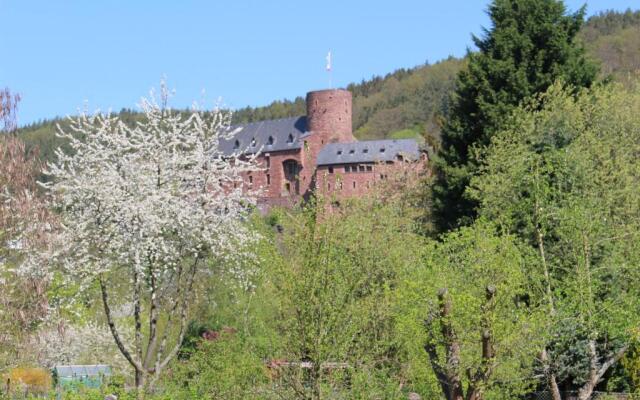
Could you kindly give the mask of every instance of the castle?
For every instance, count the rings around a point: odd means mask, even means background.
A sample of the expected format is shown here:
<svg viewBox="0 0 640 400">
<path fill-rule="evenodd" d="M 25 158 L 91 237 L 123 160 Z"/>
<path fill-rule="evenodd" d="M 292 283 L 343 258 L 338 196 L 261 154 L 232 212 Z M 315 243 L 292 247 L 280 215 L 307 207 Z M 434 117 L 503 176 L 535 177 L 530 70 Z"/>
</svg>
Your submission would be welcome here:
<svg viewBox="0 0 640 400">
<path fill-rule="evenodd" d="M 352 133 L 352 94 L 342 88 L 308 92 L 306 98 L 307 116 L 257 122 L 239 126 L 239 132 L 231 138 L 221 141 L 219 150 L 228 155 L 240 152 L 247 155 L 258 153 L 257 160 L 263 170 L 245 174 L 243 178 L 245 186 L 260 190 L 259 207 L 263 209 L 278 205 L 287 206 L 311 195 L 332 195 L 339 199 L 365 195 L 378 181 L 386 179 L 391 173 L 409 169 L 423 169 L 428 157 L 414 139 L 358 141 Z"/>
</svg>

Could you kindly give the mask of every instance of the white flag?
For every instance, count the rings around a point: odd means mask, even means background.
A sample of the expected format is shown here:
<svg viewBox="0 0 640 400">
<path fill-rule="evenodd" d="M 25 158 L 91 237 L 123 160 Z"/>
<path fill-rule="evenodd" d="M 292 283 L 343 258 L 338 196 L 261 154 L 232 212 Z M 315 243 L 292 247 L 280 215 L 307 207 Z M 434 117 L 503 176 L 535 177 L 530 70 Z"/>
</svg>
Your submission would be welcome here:
<svg viewBox="0 0 640 400">
<path fill-rule="evenodd" d="M 327 71 L 331 71 L 332 66 L 331 65 L 331 52 L 329 51 L 326 57 L 327 64 L 326 65 L 326 69 Z"/>
</svg>

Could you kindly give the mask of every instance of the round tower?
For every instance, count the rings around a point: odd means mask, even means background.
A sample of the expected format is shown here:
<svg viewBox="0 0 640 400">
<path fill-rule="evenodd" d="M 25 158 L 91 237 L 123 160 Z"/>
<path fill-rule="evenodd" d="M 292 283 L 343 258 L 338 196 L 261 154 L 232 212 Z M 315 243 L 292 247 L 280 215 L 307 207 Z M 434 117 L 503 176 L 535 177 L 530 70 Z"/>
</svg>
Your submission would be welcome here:
<svg viewBox="0 0 640 400">
<path fill-rule="evenodd" d="M 332 142 L 350 142 L 355 140 L 352 134 L 352 96 L 349 91 L 342 89 L 330 89 L 326 90 L 308 92 L 306 97 L 307 115 L 307 126 L 310 131 L 319 134 L 324 138 L 323 142 L 327 143 Z"/>
</svg>

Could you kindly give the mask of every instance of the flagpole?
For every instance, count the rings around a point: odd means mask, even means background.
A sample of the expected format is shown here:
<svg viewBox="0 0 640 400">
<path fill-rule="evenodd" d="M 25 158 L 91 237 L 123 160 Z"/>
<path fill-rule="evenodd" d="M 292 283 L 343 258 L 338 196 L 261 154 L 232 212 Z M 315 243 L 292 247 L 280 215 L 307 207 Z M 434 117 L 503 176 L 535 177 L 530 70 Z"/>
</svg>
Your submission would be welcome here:
<svg viewBox="0 0 640 400">
<path fill-rule="evenodd" d="M 327 63 L 326 66 L 326 70 L 328 71 L 329 85 L 329 89 L 332 89 L 332 66 L 331 51 L 329 51 L 326 58 Z"/>
</svg>

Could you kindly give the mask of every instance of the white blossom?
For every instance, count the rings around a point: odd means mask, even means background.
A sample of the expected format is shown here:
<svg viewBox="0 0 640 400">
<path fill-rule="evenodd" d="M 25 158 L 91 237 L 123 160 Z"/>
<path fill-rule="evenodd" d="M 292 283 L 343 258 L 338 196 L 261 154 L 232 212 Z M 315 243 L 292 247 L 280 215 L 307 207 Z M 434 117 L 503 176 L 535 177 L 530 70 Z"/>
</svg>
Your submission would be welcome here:
<svg viewBox="0 0 640 400">
<path fill-rule="evenodd" d="M 121 340 L 125 356 L 137 371 L 157 375 L 167 359 L 177 352 L 177 347 L 164 348 L 172 337 L 181 341 L 194 283 L 207 272 L 207 260 L 218 260 L 229 266 L 248 254 L 248 247 L 257 237 L 247 226 L 246 217 L 254 202 L 253 193 L 243 186 L 242 173 L 258 169 L 254 157 L 223 154 L 219 147 L 221 139 L 227 139 L 236 133 L 230 130 L 230 114 L 217 108 L 205 114 L 195 106 L 189 113 L 172 110 L 166 105 L 170 94 L 163 82 L 159 102 L 152 91 L 150 98 L 141 100 L 143 119 L 133 126 L 127 125 L 116 115 L 98 113 L 91 115 L 85 112 L 71 121 L 71 132 L 59 132 L 68 141 L 72 152 L 56 151 L 57 161 L 49 166 L 46 172 L 53 180 L 42 185 L 51 191 L 55 207 L 60 210 L 62 227 L 47 257 L 58 262 L 57 267 L 69 281 L 86 288 L 99 281 L 105 298 L 110 291 L 106 309 L 108 319 L 113 317 L 107 307 L 139 304 L 143 311 L 138 311 L 137 318 L 152 321 L 158 317 L 152 314 L 162 308 L 178 327 L 160 340 L 160 334 L 150 329 L 147 346 L 156 346 L 151 355 L 139 356 L 147 351 L 141 343 L 142 330 L 137 329 L 134 351 Z M 242 268 L 230 268 L 244 285 L 252 273 Z M 43 259 L 37 255 L 22 268 L 39 269 Z M 118 343 L 118 326 L 111 332 Z"/>
</svg>

